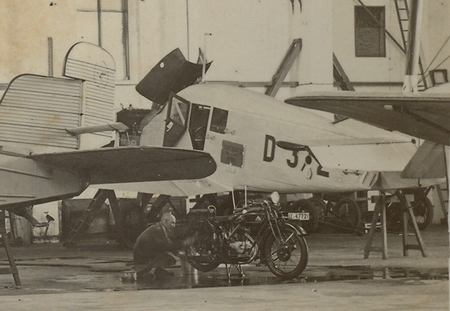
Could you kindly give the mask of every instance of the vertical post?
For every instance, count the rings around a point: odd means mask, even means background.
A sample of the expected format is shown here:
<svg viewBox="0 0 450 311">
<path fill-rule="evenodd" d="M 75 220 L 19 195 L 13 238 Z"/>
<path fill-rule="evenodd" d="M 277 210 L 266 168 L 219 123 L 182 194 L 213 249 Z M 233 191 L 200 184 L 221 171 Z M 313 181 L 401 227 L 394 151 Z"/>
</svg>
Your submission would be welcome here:
<svg viewBox="0 0 450 311">
<path fill-rule="evenodd" d="M 387 259 L 387 251 L 388 253 L 387 244 L 387 225 L 386 212 L 386 208 L 385 199 L 383 195 L 382 198 L 382 205 L 381 220 L 382 240 L 382 259 L 385 260 Z"/>
<path fill-rule="evenodd" d="M 48 43 L 48 76 L 53 77 L 54 73 L 53 64 L 53 41 L 52 37 L 48 37 L 47 39 Z"/>
<path fill-rule="evenodd" d="M 407 206 L 403 206 L 403 203 L 402 205 L 403 212 L 402 215 L 402 226 L 403 228 L 402 233 L 403 252 L 403 256 L 408 256 L 408 247 L 407 249 L 408 241 L 408 228 L 409 214 L 408 214 L 406 209 L 408 208 Z"/>
<path fill-rule="evenodd" d="M 98 44 L 100 47 L 104 47 L 102 45 L 102 15 L 101 10 L 102 12 L 101 0 L 97 0 L 97 11 L 98 29 Z"/>
<path fill-rule="evenodd" d="M 420 43 L 421 23 L 422 25 L 423 0 L 411 0 L 411 12 L 409 20 L 409 26 L 408 37 L 406 55 L 406 66 L 405 79 L 403 85 L 403 92 L 417 92 L 417 88 L 419 80 L 418 72 L 419 65 Z"/>
</svg>

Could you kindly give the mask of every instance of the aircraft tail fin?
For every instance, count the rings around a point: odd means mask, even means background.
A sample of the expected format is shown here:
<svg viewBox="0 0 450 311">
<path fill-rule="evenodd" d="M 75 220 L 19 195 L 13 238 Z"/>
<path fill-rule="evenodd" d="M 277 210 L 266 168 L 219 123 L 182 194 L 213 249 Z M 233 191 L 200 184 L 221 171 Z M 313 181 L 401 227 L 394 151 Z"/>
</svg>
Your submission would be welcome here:
<svg viewBox="0 0 450 311">
<path fill-rule="evenodd" d="M 83 143 L 83 139 L 96 142 L 96 146 L 101 146 L 111 140 L 111 133 L 99 132 L 87 139 L 74 136 L 67 132 L 65 128 L 72 128 L 96 126 L 115 122 L 114 109 L 114 86 L 115 65 L 111 55 L 103 49 L 95 45 L 87 43 L 77 43 L 67 53 L 64 75 L 74 79 L 61 78 L 27 74 L 23 74 L 16 77 L 10 82 L 0 102 L 0 143 L 30 146 L 40 146 L 73 149 L 78 149 Z"/>
<path fill-rule="evenodd" d="M 402 178 L 444 178 L 446 173 L 445 154 L 445 147 L 442 145 L 426 141 L 425 141 L 420 147 L 411 159 L 403 171 L 401 175 Z"/>
</svg>

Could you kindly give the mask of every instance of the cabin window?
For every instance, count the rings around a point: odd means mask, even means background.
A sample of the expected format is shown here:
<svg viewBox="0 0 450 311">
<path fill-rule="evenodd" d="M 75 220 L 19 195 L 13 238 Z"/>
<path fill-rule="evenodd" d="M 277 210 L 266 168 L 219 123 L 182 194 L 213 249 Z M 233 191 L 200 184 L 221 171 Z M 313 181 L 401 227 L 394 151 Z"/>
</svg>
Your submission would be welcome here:
<svg viewBox="0 0 450 311">
<path fill-rule="evenodd" d="M 189 126 L 189 131 L 193 148 L 193 149 L 198 150 L 203 150 L 204 148 L 207 130 L 207 126 L 210 113 L 210 107 L 204 105 L 192 104 L 190 121 Z"/>
<path fill-rule="evenodd" d="M 370 6 L 372 7 L 355 6 L 355 53 L 356 57 L 386 57 L 385 30 L 385 7 L 378 7 Z"/>
<path fill-rule="evenodd" d="M 186 130 L 187 126 L 187 121 L 189 110 L 189 102 L 180 97 L 176 95 L 172 95 L 171 99 L 169 100 L 168 115 L 167 114 L 165 133 L 164 137 L 163 146 L 168 147 L 173 147 L 179 140 L 183 134 Z"/>
<path fill-rule="evenodd" d="M 229 111 L 217 108 L 213 109 L 212 119 L 211 123 L 210 130 L 215 132 L 224 134 L 227 126 L 228 112 Z"/>
</svg>

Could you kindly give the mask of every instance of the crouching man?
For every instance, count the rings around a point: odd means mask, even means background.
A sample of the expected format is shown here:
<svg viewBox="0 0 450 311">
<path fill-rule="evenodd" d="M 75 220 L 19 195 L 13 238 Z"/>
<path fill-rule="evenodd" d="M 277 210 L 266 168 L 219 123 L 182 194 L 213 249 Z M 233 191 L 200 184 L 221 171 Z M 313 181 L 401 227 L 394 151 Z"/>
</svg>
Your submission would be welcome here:
<svg viewBox="0 0 450 311">
<path fill-rule="evenodd" d="M 162 278 L 173 277 L 174 274 L 164 269 L 175 264 L 176 260 L 174 256 L 180 257 L 179 251 L 185 246 L 193 243 L 193 238 L 189 238 L 183 241 L 177 241 L 173 240 L 169 237 L 176 225 L 176 217 L 170 213 L 166 213 L 162 215 L 160 222 L 151 226 L 142 232 L 140 236 L 137 239 L 133 250 L 134 266 L 137 276 L 137 281 L 145 281 L 153 278 L 153 275 L 149 272 L 154 269 L 154 278 Z"/>
</svg>

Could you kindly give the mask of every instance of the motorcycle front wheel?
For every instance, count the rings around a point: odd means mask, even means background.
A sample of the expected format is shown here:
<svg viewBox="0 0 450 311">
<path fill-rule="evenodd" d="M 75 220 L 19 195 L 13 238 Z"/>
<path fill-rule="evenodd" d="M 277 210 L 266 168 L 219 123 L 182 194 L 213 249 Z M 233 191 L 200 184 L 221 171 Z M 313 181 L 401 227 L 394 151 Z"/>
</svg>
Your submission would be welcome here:
<svg viewBox="0 0 450 311">
<path fill-rule="evenodd" d="M 274 275 L 283 279 L 291 279 L 300 275 L 306 267 L 308 259 L 308 248 L 305 239 L 294 230 L 290 228 L 281 228 L 281 236 L 275 237 L 273 234 L 268 237 L 265 244 L 265 253 L 267 257 L 266 261 L 269 269 Z"/>
</svg>

